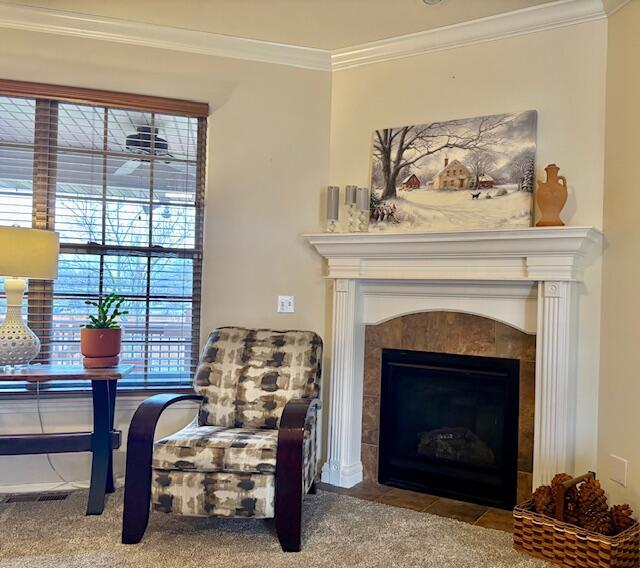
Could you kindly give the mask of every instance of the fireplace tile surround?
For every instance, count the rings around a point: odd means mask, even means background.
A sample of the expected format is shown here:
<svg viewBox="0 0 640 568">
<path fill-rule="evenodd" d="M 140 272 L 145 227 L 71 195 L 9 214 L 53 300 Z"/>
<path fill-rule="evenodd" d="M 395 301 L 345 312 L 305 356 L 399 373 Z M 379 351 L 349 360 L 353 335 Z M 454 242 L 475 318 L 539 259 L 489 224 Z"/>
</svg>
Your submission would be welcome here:
<svg viewBox="0 0 640 568">
<path fill-rule="evenodd" d="M 375 446 L 369 442 L 375 428 L 363 428 L 363 422 L 369 426 L 376 408 L 364 407 L 365 367 L 372 365 L 371 355 L 365 357 L 365 337 L 369 328 L 412 314 L 447 312 L 479 316 L 496 322 L 496 345 L 511 353 L 519 342 L 502 338 L 511 328 L 536 337 L 535 361 L 525 361 L 530 376 L 534 374 L 535 393 L 532 477 L 533 486 L 548 482 L 557 471 L 572 471 L 576 446 L 575 427 L 576 359 L 578 336 L 578 306 L 583 271 L 601 254 L 603 235 L 594 227 L 546 227 L 538 228 L 472 230 L 435 233 L 355 233 L 309 234 L 304 237 L 327 262 L 327 276 L 333 283 L 332 343 L 328 409 L 322 418 L 328 422 L 327 460 L 322 471 L 322 481 L 345 489 L 358 484 L 364 477 L 363 464 L 373 463 Z M 470 346 L 463 349 L 493 350 L 480 322 L 469 328 Z M 407 348 L 419 340 L 418 334 L 404 328 L 393 332 Z M 436 340 L 456 344 L 459 334 Z M 530 359 L 533 348 L 530 343 L 523 356 Z M 522 487 L 530 486 L 527 479 L 522 479 Z"/>
<path fill-rule="evenodd" d="M 376 325 L 365 326 L 361 453 L 364 480 L 376 482 L 378 478 L 378 461 L 381 359 L 382 349 L 403 349 L 462 355 L 470 355 L 516 359 L 520 360 L 519 418 L 518 439 L 518 475 L 517 498 L 518 502 L 530 497 L 531 493 L 533 462 L 535 380 L 535 335 L 525 333 L 495 320 L 470 314 L 436 311 L 404 315 Z"/>
</svg>

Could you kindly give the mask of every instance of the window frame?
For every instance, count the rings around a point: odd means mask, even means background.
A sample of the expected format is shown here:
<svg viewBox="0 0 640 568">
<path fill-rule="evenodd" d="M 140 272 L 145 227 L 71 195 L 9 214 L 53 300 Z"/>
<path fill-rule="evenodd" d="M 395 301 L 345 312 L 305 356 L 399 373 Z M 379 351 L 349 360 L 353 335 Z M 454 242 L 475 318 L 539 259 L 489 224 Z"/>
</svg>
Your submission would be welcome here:
<svg viewBox="0 0 640 568">
<path fill-rule="evenodd" d="M 195 170 L 194 231 L 194 248 L 172 248 L 155 245 L 150 242 L 148 247 L 91 243 L 61 243 L 60 252 L 98 255 L 101 263 L 109 252 L 128 252 L 146 257 L 149 266 L 153 257 L 191 258 L 193 274 L 192 284 L 191 351 L 190 369 L 193 373 L 199 357 L 203 249 L 205 171 L 208 104 L 191 101 L 108 91 L 0 79 L 0 96 L 35 99 L 34 141 L 32 145 L 34 154 L 32 228 L 54 230 L 55 219 L 58 109 L 59 103 L 70 103 L 105 108 L 105 118 L 109 109 L 141 111 L 152 114 L 152 122 L 156 115 L 176 115 L 197 119 Z M 54 281 L 30 280 L 27 297 L 28 313 L 45 314 L 36 321 L 29 319 L 28 324 L 40 338 L 44 348 L 34 362 L 47 363 L 51 355 L 50 341 L 53 319 Z M 191 390 L 190 386 L 182 384 L 155 385 L 146 372 L 144 379 L 123 386 L 123 392 L 138 394 L 142 392 Z M 40 393 L 78 397 L 91 389 L 86 383 L 60 383 L 41 384 Z M 6 387 L 0 386 L 0 398 L 19 396 L 33 396 L 35 391 L 30 384 L 16 383 Z M 146 307 L 145 330 L 149 328 L 150 272 L 149 268 L 145 299 Z M 146 336 L 144 346 L 146 368 L 149 342 Z M 105 145 L 100 153 L 107 158 L 105 126 Z M 102 293 L 102 278 L 100 278 L 100 293 Z M 103 190 L 103 207 L 105 199 Z"/>
</svg>

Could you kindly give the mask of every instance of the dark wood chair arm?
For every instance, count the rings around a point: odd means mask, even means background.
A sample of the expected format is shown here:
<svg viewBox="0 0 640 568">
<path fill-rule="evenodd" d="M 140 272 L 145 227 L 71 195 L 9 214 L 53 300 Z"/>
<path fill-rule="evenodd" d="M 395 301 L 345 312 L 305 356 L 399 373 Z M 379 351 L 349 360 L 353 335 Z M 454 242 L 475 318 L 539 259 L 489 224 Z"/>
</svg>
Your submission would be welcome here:
<svg viewBox="0 0 640 568">
<path fill-rule="evenodd" d="M 204 397 L 194 394 L 157 394 L 143 401 L 136 410 L 130 424 L 127 441 L 126 464 L 122 542 L 127 544 L 140 542 L 148 521 L 151 485 L 151 469 L 155 429 L 163 411 L 171 405 L 182 401 L 193 400 L 201 401 Z"/>
<path fill-rule="evenodd" d="M 193 400 L 201 401 L 203 396 L 195 394 L 182 394 L 164 393 L 152 396 L 142 402 L 135 411 L 130 424 L 127 441 L 127 449 L 128 451 L 131 443 L 138 447 L 141 443 L 152 445 L 156 426 L 160 418 L 163 411 L 171 405 L 182 401 Z M 131 452 L 127 451 L 127 456 L 131 455 Z"/>
<path fill-rule="evenodd" d="M 313 399 L 292 399 L 286 404 L 280 421 L 279 429 L 278 444 L 280 444 L 280 438 L 284 430 L 296 430 L 300 429 L 304 430 L 307 421 L 312 412 L 315 412 L 322 407 L 320 399 L 315 398 Z"/>
</svg>

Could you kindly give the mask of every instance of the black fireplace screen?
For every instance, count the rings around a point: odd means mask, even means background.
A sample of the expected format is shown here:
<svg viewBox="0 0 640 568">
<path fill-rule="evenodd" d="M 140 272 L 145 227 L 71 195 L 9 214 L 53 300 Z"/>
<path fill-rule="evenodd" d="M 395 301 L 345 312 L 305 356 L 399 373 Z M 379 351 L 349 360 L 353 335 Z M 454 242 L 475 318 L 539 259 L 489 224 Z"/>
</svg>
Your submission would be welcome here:
<svg viewBox="0 0 640 568">
<path fill-rule="evenodd" d="M 379 479 L 380 483 L 506 508 L 515 505 L 517 465 L 519 360 L 385 349 L 382 355 L 382 380 Z"/>
</svg>

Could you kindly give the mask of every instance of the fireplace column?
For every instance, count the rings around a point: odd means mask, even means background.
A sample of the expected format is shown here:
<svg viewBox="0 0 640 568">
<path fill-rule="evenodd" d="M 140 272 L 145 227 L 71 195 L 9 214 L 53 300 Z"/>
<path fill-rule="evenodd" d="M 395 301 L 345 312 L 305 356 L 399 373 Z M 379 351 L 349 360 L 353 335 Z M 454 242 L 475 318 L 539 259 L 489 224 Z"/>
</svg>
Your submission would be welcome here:
<svg viewBox="0 0 640 568">
<path fill-rule="evenodd" d="M 356 353 L 362 353 L 362 345 L 364 341 L 364 326 L 358 321 L 357 282 L 352 279 L 336 279 L 334 284 L 333 305 L 333 334 L 330 391 L 330 412 L 328 458 L 322 470 L 322 481 L 339 487 L 351 487 L 361 481 L 363 477 L 360 455 L 362 402 L 362 362 Z"/>
<path fill-rule="evenodd" d="M 533 480 L 533 487 L 549 483 L 554 475 L 559 472 L 573 473 L 574 434 L 574 403 L 576 395 L 576 365 L 575 361 L 576 341 L 575 311 L 576 307 L 576 281 L 546 281 L 540 283 L 538 289 L 537 320 L 537 346 Z"/>
</svg>

